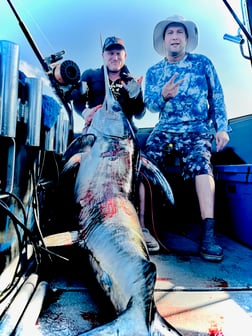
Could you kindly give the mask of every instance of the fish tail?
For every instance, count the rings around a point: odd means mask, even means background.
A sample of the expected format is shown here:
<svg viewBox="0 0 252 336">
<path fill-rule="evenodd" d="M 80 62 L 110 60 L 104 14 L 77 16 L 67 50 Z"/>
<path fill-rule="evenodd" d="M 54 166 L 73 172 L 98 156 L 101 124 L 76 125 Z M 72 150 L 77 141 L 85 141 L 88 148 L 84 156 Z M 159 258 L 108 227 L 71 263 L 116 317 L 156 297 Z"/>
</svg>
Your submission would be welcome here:
<svg viewBox="0 0 252 336">
<path fill-rule="evenodd" d="M 156 309 L 154 309 L 153 318 L 150 326 L 147 325 L 145 320 L 141 312 L 136 310 L 133 306 L 128 308 L 112 322 L 106 324 L 86 332 L 78 336 L 143 336 L 184 336 L 179 332 L 158 313 Z"/>
<path fill-rule="evenodd" d="M 153 316 L 150 328 L 150 332 L 149 335 L 152 336 L 156 335 L 163 336 L 183 336 L 179 331 L 174 328 L 176 327 L 174 327 L 161 316 L 155 308 L 153 311 Z"/>
<path fill-rule="evenodd" d="M 141 311 L 142 310 L 136 310 L 132 305 L 128 305 L 130 306 L 121 314 L 117 318 L 111 322 L 91 330 L 84 333 L 78 336 L 110 336 L 112 335 L 117 336 L 145 336 L 150 335 L 148 328 L 146 324 L 146 321 Z"/>
</svg>

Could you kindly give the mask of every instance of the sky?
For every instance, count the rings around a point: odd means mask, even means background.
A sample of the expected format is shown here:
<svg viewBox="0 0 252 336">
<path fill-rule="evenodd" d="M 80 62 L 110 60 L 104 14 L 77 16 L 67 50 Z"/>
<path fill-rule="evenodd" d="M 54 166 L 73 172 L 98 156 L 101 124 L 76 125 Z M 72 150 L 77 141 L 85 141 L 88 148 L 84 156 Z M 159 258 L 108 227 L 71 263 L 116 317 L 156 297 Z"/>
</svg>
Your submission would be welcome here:
<svg viewBox="0 0 252 336">
<path fill-rule="evenodd" d="M 239 45 L 223 39 L 224 34 L 237 35 L 239 26 L 227 8 L 222 0 L 98 0 L 13 0 L 12 3 L 20 17 L 22 22 L 28 29 L 42 56 L 46 57 L 63 50 L 65 51 L 63 60 L 71 60 L 78 64 L 81 72 L 89 68 L 96 68 L 102 66 L 101 43 L 108 36 L 120 36 L 126 44 L 127 56 L 126 63 L 134 77 L 145 76 L 147 69 L 154 64 L 160 61 L 161 57 L 157 54 L 153 47 L 153 31 L 156 24 L 160 21 L 175 14 L 181 15 L 197 24 L 199 32 L 199 45 L 193 52 L 207 55 L 216 67 L 224 91 L 228 117 L 233 118 L 252 113 L 251 74 L 251 62 L 242 57 Z M 25 36 L 19 23 L 6 0 L 0 0 L 0 40 L 6 40 L 11 41 L 19 45 L 20 61 L 20 69 L 29 77 L 46 77 L 40 64 Z M 136 121 L 137 127 L 151 127 L 156 123 L 158 116 L 148 111 L 144 118 Z M 243 21 L 240 0 L 228 0 L 230 4 L 241 21 Z M 75 127 L 77 131 L 81 130 L 84 122 L 75 115 Z M 245 52 L 247 52 L 247 43 L 245 43 Z"/>
</svg>

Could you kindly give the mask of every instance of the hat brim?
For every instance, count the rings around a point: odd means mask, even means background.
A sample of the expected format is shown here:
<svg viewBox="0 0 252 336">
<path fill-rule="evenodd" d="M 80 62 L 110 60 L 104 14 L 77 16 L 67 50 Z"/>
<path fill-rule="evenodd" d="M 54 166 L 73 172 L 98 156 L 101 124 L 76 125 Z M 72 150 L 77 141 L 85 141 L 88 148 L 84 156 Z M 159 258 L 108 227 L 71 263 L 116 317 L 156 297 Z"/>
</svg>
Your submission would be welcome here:
<svg viewBox="0 0 252 336">
<path fill-rule="evenodd" d="M 153 42 L 154 48 L 157 52 L 159 54 L 162 56 L 166 56 L 166 51 L 164 45 L 164 41 L 163 37 L 164 31 L 168 24 L 173 23 L 177 23 L 175 22 L 182 24 L 186 27 L 188 34 L 188 38 L 186 47 L 186 51 L 189 52 L 193 51 L 197 46 L 198 44 L 198 31 L 197 27 L 195 23 L 191 21 L 180 19 L 175 19 L 170 18 L 172 19 L 167 19 L 160 22 L 156 25 L 154 30 L 153 37 Z"/>
<path fill-rule="evenodd" d="M 125 47 L 123 45 L 115 43 L 116 44 L 113 44 L 109 45 L 106 49 L 105 47 L 104 51 L 114 50 L 112 49 L 119 50 L 125 50 Z"/>
</svg>

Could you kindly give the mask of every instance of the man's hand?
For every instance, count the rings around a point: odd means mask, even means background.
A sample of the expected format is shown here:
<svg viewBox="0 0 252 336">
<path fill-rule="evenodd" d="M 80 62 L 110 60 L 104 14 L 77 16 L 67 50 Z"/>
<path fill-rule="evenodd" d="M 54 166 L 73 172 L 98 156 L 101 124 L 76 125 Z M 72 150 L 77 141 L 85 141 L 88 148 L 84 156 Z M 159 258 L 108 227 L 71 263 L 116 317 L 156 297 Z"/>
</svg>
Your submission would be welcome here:
<svg viewBox="0 0 252 336">
<path fill-rule="evenodd" d="M 143 76 L 140 77 L 140 78 L 136 80 L 134 79 L 130 80 L 126 85 L 124 82 L 122 82 L 123 86 L 128 92 L 130 98 L 136 98 L 139 94 L 141 90 L 141 86 L 143 78 Z"/>
<path fill-rule="evenodd" d="M 89 126 L 91 123 L 94 115 L 97 110 L 102 107 L 102 104 L 100 104 L 93 108 L 86 108 L 82 113 L 82 115 L 85 120 L 85 126 Z"/>
<path fill-rule="evenodd" d="M 162 96 L 165 101 L 167 101 L 172 98 L 173 98 L 177 95 L 179 87 L 179 86 L 184 80 L 183 78 L 175 83 L 175 80 L 178 75 L 178 73 L 175 73 L 165 85 L 162 90 Z"/>
<path fill-rule="evenodd" d="M 216 148 L 217 152 L 223 149 L 225 146 L 229 141 L 229 136 L 227 132 L 223 131 L 218 131 L 220 132 L 217 132 L 215 137 L 216 141 Z"/>
</svg>

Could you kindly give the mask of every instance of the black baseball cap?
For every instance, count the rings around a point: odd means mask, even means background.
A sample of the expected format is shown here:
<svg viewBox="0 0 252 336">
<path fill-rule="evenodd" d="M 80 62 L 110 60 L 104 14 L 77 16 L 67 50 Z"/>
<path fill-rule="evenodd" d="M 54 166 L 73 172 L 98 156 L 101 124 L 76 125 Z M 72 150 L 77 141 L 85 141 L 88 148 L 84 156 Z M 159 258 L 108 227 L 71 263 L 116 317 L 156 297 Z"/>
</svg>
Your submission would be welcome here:
<svg viewBox="0 0 252 336">
<path fill-rule="evenodd" d="M 111 37 L 107 37 L 105 40 L 102 51 L 104 52 L 105 51 L 110 50 L 114 48 L 119 49 L 124 49 L 125 51 L 125 46 L 123 40 L 120 38 L 113 36 Z"/>
</svg>

